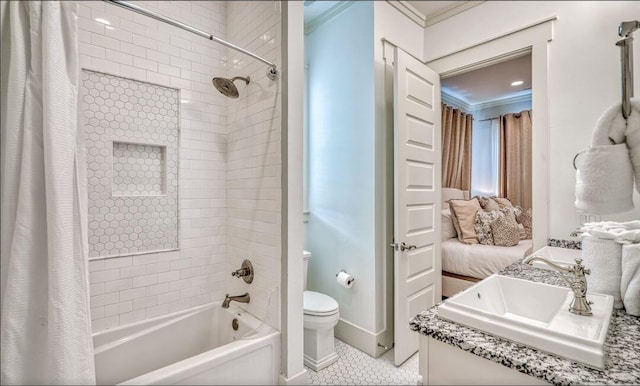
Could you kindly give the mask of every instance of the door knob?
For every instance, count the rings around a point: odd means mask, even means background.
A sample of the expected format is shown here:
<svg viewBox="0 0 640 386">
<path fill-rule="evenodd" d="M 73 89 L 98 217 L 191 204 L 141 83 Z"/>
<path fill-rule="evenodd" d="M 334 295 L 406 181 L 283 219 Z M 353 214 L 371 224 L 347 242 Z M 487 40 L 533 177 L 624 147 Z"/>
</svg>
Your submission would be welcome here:
<svg viewBox="0 0 640 386">
<path fill-rule="evenodd" d="M 418 248 L 414 245 L 408 245 L 404 242 L 402 242 L 400 246 L 400 251 L 410 250 Z"/>
</svg>

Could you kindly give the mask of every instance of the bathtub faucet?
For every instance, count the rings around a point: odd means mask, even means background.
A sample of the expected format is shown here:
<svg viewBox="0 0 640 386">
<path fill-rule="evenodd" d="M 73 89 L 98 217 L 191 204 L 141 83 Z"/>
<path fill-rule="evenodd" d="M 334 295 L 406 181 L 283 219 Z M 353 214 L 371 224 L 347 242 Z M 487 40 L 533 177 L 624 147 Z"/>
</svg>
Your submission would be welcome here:
<svg viewBox="0 0 640 386">
<path fill-rule="evenodd" d="M 236 301 L 242 303 L 249 303 L 250 301 L 250 297 L 249 293 L 245 293 L 245 294 L 237 296 L 228 296 L 230 295 L 226 293 L 224 301 L 222 303 L 222 308 L 226 309 L 229 308 L 229 305 L 231 301 Z"/>
</svg>

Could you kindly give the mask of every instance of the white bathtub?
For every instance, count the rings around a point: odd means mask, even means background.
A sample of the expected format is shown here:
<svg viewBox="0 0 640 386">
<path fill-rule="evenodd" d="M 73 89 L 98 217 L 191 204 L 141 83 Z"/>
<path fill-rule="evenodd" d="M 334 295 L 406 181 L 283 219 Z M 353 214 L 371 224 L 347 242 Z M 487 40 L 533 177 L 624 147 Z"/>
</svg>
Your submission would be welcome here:
<svg viewBox="0 0 640 386">
<path fill-rule="evenodd" d="M 100 332 L 93 335 L 97 383 L 102 384 L 277 384 L 280 370 L 280 333 L 251 315 L 232 305 L 229 309 L 222 309 L 219 302 Z M 238 330 L 234 331 L 231 324 L 234 318 L 239 322 Z"/>
</svg>

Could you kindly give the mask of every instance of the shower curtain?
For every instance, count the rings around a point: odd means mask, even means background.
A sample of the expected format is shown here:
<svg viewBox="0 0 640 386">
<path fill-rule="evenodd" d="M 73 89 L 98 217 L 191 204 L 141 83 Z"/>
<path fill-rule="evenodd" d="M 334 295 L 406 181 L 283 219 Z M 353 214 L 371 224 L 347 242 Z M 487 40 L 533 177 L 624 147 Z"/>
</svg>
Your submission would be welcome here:
<svg viewBox="0 0 640 386">
<path fill-rule="evenodd" d="M 83 158 L 84 147 L 77 119 L 79 69 L 77 35 L 77 5 L 71 2 L 33 1 L 26 2 L 4 1 L 0 4 L 2 54 L 1 59 L 1 150 L 0 176 L 1 210 L 1 288 L 0 299 L 1 315 L 1 384 L 95 384 L 95 376 L 90 322 L 87 261 L 86 202 L 86 183 Z"/>
</svg>

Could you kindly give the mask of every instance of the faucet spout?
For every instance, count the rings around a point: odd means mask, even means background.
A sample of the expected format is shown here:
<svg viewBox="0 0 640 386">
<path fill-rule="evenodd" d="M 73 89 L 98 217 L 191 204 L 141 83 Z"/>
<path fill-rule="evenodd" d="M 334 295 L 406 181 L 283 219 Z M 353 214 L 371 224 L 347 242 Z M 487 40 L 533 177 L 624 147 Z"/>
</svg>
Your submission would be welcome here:
<svg viewBox="0 0 640 386">
<path fill-rule="evenodd" d="M 535 261 L 539 261 L 548 265 L 558 272 L 560 276 L 569 286 L 574 294 L 574 298 L 569 308 L 569 311 L 578 315 L 588 316 L 592 315 L 591 306 L 592 302 L 587 300 L 586 297 L 587 288 L 586 275 L 590 274 L 590 269 L 585 268 L 582 264 L 582 259 L 580 258 L 575 259 L 576 264 L 571 266 L 562 266 L 540 256 L 533 256 L 522 262 L 525 264 L 531 265 Z M 567 277 L 570 273 L 574 277 Z"/>
<path fill-rule="evenodd" d="M 229 296 L 229 294 L 226 294 L 221 306 L 225 309 L 229 308 L 230 302 L 234 301 L 242 303 L 249 303 L 250 301 L 250 296 L 248 292 L 244 294 L 237 296 Z"/>
</svg>

